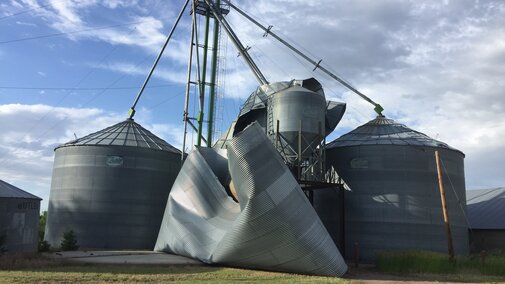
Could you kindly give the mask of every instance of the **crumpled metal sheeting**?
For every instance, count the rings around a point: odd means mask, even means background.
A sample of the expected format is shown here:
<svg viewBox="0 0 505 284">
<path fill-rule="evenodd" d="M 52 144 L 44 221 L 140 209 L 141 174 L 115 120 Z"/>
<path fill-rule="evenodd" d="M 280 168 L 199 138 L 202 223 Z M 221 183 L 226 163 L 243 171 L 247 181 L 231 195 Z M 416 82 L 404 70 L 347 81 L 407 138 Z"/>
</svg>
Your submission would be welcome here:
<svg viewBox="0 0 505 284">
<path fill-rule="evenodd" d="M 347 271 L 347 267 L 337 248 L 303 192 L 272 144 L 259 126 L 254 123 L 233 139 L 228 147 L 229 169 L 239 196 L 239 201 L 243 210 L 234 223 L 232 229 L 227 233 L 213 255 L 213 262 L 237 266 L 260 269 L 332 276 L 341 276 Z M 233 244 L 233 253 L 221 248 L 221 244 Z"/>
<path fill-rule="evenodd" d="M 218 263 L 238 267 L 329 276 L 342 276 L 347 270 L 347 266 L 325 228 L 294 178 L 261 128 L 255 122 L 233 139 L 228 147 L 228 168 L 237 192 L 240 205 L 234 202 L 226 195 L 225 190 L 216 177 L 204 156 L 210 156 L 212 149 L 199 148 L 189 155 L 172 189 L 155 250 L 162 250 L 196 258 L 207 263 Z M 200 151 L 210 151 L 202 155 Z"/>
<path fill-rule="evenodd" d="M 227 163 L 221 163 L 224 158 L 211 148 L 198 148 L 188 156 L 174 184 L 170 193 L 154 251 L 161 251 L 170 252 L 197 259 L 203 262 L 210 263 L 211 256 L 217 245 L 229 229 L 240 212 L 239 206 L 227 194 L 214 172 L 222 173 L 227 171 Z M 212 169 L 209 165 L 208 161 L 212 163 Z"/>
</svg>

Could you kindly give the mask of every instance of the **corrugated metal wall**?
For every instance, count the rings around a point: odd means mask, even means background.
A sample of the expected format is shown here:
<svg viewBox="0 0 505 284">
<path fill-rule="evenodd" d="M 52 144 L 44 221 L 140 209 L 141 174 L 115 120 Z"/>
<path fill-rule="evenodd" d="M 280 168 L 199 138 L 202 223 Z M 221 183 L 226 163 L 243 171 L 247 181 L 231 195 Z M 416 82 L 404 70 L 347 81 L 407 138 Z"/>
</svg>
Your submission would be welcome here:
<svg viewBox="0 0 505 284">
<path fill-rule="evenodd" d="M 344 232 L 343 228 L 344 224 L 344 190 L 338 187 L 333 188 L 328 188 L 318 189 L 313 191 L 313 206 L 316 212 L 341 253 L 345 256 L 345 247 Z"/>
<path fill-rule="evenodd" d="M 443 219 L 435 162 L 434 147 L 386 145 L 364 145 L 360 146 L 338 147 L 327 150 L 327 163 L 335 168 L 352 190 L 345 192 L 345 251 L 347 257 L 353 257 L 354 243 L 358 242 L 361 259 L 367 261 L 373 260 L 377 251 L 388 250 L 426 250 L 447 252 L 447 239 Z M 464 156 L 461 152 L 448 149 L 438 148 L 444 165 L 444 181 L 455 250 L 457 254 L 465 254 L 469 252 L 468 227 L 464 215 L 466 211 L 465 202 Z"/>
<path fill-rule="evenodd" d="M 36 252 L 38 248 L 38 233 L 40 206 L 40 200 L 35 199 L 15 198 L 0 198 L 0 235 L 4 235 L 6 238 L 6 242 L 4 245 L 8 252 Z"/>
</svg>

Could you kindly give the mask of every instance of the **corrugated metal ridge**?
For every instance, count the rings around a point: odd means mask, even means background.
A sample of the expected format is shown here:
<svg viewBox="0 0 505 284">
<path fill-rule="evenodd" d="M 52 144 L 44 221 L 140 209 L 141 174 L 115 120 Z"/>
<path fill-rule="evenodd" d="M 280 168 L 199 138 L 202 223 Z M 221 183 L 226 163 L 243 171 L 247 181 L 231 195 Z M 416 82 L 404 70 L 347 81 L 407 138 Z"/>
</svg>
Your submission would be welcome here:
<svg viewBox="0 0 505 284">
<path fill-rule="evenodd" d="M 327 144 L 327 148 L 354 146 L 369 145 L 394 145 L 417 146 L 426 146 L 431 147 L 444 148 L 461 152 L 445 143 L 434 139 L 423 133 L 409 128 L 405 125 L 394 121 L 394 120 L 386 118 L 382 116 L 378 116 L 378 117 L 360 126 L 348 133 Z"/>
<path fill-rule="evenodd" d="M 477 190 L 471 190 L 467 191 L 467 205 L 468 217 L 471 229 L 482 229 L 491 230 L 498 229 L 502 230 L 505 229 L 505 219 L 501 217 L 505 216 L 505 187 Z"/>
<path fill-rule="evenodd" d="M 123 132 L 124 128 L 125 128 L 129 125 L 125 123 L 125 124 L 122 125 L 118 125 L 118 129 L 120 127 L 122 127 L 120 131 L 117 131 L 117 134 L 110 143 L 116 139 L 118 139 L 119 135 Z"/>
<path fill-rule="evenodd" d="M 162 139 L 158 137 L 131 119 L 126 120 L 98 131 L 72 141 L 63 144 L 56 147 L 55 150 L 62 147 L 77 146 L 120 146 L 146 148 L 151 149 L 171 152 L 179 154 L 180 151 Z"/>
<path fill-rule="evenodd" d="M 142 128 L 137 128 L 137 130 L 140 134 L 144 134 L 140 136 L 142 137 L 142 138 L 150 147 L 150 145 L 146 138 L 148 138 L 157 148 L 161 150 L 162 149 L 159 144 L 154 140 L 152 136 L 155 136 L 151 133 L 146 133 L 148 132 L 146 129 Z M 157 136 L 156 138 L 158 138 Z"/>
<path fill-rule="evenodd" d="M 42 198 L 41 198 L 21 189 L 2 180 L 0 180 L 0 198 L 16 198 L 35 199 L 42 200 Z"/>
<path fill-rule="evenodd" d="M 478 193 L 476 194 L 469 194 L 467 197 L 467 204 L 470 204 L 474 202 L 471 202 L 477 199 L 482 199 L 487 200 L 494 197 L 496 195 L 491 195 L 491 194 L 496 192 L 505 190 L 505 188 L 499 188 L 501 187 L 497 188 L 488 189 L 474 190 L 468 191 L 466 192 Z"/>
</svg>

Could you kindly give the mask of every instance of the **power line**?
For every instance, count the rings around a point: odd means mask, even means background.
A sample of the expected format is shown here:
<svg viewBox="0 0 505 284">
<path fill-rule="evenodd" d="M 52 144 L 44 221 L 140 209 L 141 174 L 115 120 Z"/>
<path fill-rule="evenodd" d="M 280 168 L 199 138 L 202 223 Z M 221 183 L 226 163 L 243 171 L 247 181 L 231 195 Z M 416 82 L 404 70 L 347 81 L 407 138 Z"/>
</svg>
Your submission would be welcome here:
<svg viewBox="0 0 505 284">
<path fill-rule="evenodd" d="M 15 39 L 4 41 L 0 41 L 0 44 L 5 44 L 24 41 L 47 38 L 56 37 L 66 35 L 74 34 L 91 31 L 107 29 L 124 26 L 134 25 L 151 21 L 154 21 L 152 20 L 148 20 L 144 21 L 141 21 L 126 23 L 107 26 L 98 27 L 68 32 L 57 33 L 42 35 L 30 37 Z"/>
<path fill-rule="evenodd" d="M 0 17 L 0 21 L 1 20 L 15 16 L 27 13 L 43 8 L 50 6 L 52 6 L 52 3 L 48 3 L 44 5 L 40 5 L 36 7 L 28 9 L 14 13 Z M 61 2 L 60 0 L 59 2 Z"/>
<path fill-rule="evenodd" d="M 65 95 L 54 105 L 58 106 L 72 93 L 72 89 L 77 89 L 90 75 L 94 73 L 95 69 L 92 69 L 83 77 L 78 81 L 74 88 L 69 89 Z M 96 99 L 100 95 L 104 93 L 114 86 L 118 82 L 124 78 L 128 74 L 123 74 L 105 88 L 101 89 L 101 91 L 93 96 L 90 100 L 89 100 L 83 105 L 87 105 Z M 104 56 L 100 59 L 100 63 L 104 62 L 107 59 L 120 47 L 120 45 L 116 45 Z M 66 117 L 61 121 L 56 123 L 40 135 L 38 136 L 36 140 L 43 138 L 47 134 L 57 126 L 63 121 L 67 119 Z M 42 121 L 52 112 L 48 110 L 48 112 L 38 119 L 38 121 L 32 125 L 28 132 L 29 133 Z M 146 56 L 135 65 L 136 67 L 146 60 L 150 56 Z M 6 157 L 0 160 L 0 165 L 1 165 L 10 160 Z M 128 34 L 131 34 L 137 27 L 133 27 Z M 160 1 L 157 1 L 155 7 L 159 5 Z M 149 22 L 147 21 L 142 21 L 138 23 Z M 150 15 L 153 10 L 148 14 Z"/>
<path fill-rule="evenodd" d="M 15 90 L 54 90 L 69 91 L 67 90 L 74 91 L 85 91 L 102 90 L 106 89 L 111 90 L 121 90 L 134 89 L 138 89 L 138 86 L 113 87 L 81 87 L 83 88 L 77 87 L 29 87 L 9 86 L 0 86 L 0 89 Z M 178 85 L 180 85 L 175 83 L 173 84 L 164 84 L 147 86 L 146 88 L 163 88 Z"/>
</svg>

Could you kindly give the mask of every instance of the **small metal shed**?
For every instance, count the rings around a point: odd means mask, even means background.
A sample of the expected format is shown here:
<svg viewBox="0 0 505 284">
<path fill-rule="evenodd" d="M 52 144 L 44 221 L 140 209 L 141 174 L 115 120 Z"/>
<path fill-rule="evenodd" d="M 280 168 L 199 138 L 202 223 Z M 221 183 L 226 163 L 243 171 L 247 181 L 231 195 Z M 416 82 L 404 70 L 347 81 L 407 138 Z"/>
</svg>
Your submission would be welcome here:
<svg viewBox="0 0 505 284">
<path fill-rule="evenodd" d="M 467 190 L 467 206 L 470 229 L 470 247 L 473 252 L 479 252 L 483 250 L 501 250 L 505 251 L 505 187 L 500 188 L 496 188 L 476 190 Z"/>
<path fill-rule="evenodd" d="M 2 246 L 9 252 L 36 252 L 38 247 L 38 233 L 40 206 L 40 202 L 42 199 L 4 181 L 0 179 L 0 236 L 5 236 L 5 242 Z"/>
</svg>

